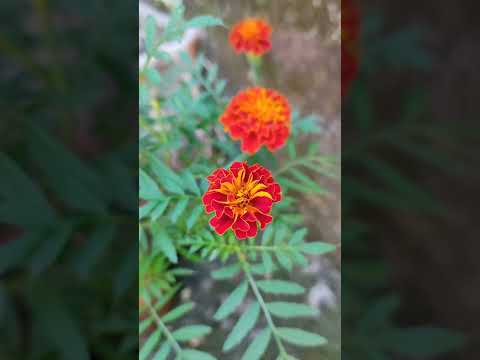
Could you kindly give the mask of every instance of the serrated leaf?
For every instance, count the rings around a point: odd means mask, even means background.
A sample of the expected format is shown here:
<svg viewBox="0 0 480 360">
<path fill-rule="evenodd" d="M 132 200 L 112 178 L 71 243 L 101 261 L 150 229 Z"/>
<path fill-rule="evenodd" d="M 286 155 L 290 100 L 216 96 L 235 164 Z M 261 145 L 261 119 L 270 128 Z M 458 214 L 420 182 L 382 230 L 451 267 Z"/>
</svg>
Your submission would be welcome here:
<svg viewBox="0 0 480 360">
<path fill-rule="evenodd" d="M 260 360 L 262 356 L 266 351 L 270 342 L 271 338 L 271 332 L 269 328 L 265 328 L 267 329 L 262 330 L 259 335 L 257 335 L 249 346 L 244 354 L 240 360 Z"/>
<path fill-rule="evenodd" d="M 301 329 L 288 327 L 281 327 L 277 328 L 279 336 L 286 341 L 294 345 L 305 347 L 312 347 L 321 346 L 327 344 L 327 340 L 323 337 L 314 333 L 306 331 Z"/>
<path fill-rule="evenodd" d="M 262 280 L 257 282 L 258 287 L 263 291 L 270 294 L 281 295 L 297 295 L 305 293 L 305 288 L 298 284 L 290 281 L 278 280 Z"/>
<path fill-rule="evenodd" d="M 236 288 L 219 308 L 213 318 L 218 321 L 222 320 L 228 316 L 235 311 L 238 306 L 242 303 L 247 294 L 248 290 L 248 284 L 245 280 Z"/>
<path fill-rule="evenodd" d="M 254 326 L 258 319 L 260 312 L 260 305 L 254 302 L 240 318 L 232 330 L 224 344 L 223 349 L 224 352 L 227 352 L 240 343 Z"/>
<path fill-rule="evenodd" d="M 318 310 L 309 306 L 304 304 L 285 302 L 277 301 L 279 302 L 271 302 L 267 303 L 267 307 L 270 312 L 275 316 L 286 319 L 298 317 L 313 317 L 319 314 Z"/>
<path fill-rule="evenodd" d="M 211 327 L 204 325 L 188 325 L 174 331 L 172 335 L 176 340 L 181 342 L 188 341 L 208 335 L 211 331 Z"/>
</svg>

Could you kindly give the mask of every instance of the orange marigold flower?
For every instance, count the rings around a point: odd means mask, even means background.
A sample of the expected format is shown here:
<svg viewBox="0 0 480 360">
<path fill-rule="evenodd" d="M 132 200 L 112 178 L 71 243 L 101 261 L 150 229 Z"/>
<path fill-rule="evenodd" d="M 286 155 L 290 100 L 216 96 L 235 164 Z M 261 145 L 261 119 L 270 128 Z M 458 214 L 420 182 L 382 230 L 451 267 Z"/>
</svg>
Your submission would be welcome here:
<svg viewBox="0 0 480 360">
<path fill-rule="evenodd" d="M 266 21 L 255 18 L 248 18 L 234 25 L 230 32 L 229 39 L 232 46 L 237 53 L 243 53 L 252 54 L 258 56 L 263 55 L 271 49 L 270 37 L 272 30 L 271 26 Z"/>
<path fill-rule="evenodd" d="M 241 92 L 234 96 L 221 117 L 220 121 L 224 126 L 225 131 L 229 133 L 234 140 L 241 140 L 241 150 L 250 154 L 256 153 L 263 144 L 272 152 L 278 149 L 284 145 L 290 133 L 291 123 L 291 112 L 289 104 L 286 98 L 279 93 L 273 90 L 259 87 L 254 87 Z"/>
<path fill-rule="evenodd" d="M 203 198 L 206 213 L 215 212 L 215 216 L 210 220 L 210 224 L 218 234 L 222 235 L 231 227 L 238 239 L 243 239 L 256 236 L 259 222 L 262 230 L 272 221 L 271 211 L 273 203 L 281 201 L 281 186 L 275 182 L 270 171 L 258 164 L 250 166 L 245 162 L 234 162 L 228 170 L 221 168 L 216 170 L 207 178 L 210 184 L 208 189 Z"/>
</svg>

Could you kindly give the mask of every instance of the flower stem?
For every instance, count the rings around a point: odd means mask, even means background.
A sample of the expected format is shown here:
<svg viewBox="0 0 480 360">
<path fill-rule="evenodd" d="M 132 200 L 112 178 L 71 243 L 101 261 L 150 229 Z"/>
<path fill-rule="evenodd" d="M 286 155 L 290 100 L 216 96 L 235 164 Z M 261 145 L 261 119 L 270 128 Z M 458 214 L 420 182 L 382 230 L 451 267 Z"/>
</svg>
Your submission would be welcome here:
<svg viewBox="0 0 480 360">
<path fill-rule="evenodd" d="M 262 84 L 263 80 L 262 71 L 262 58 L 263 57 L 254 55 L 248 54 L 246 56 L 250 69 L 249 75 L 254 86 L 258 86 Z"/>
<path fill-rule="evenodd" d="M 281 359 L 288 359 L 289 356 L 284 347 L 270 313 L 262 296 L 250 271 L 248 263 L 246 263 L 245 259 L 245 255 L 242 253 L 238 253 L 239 260 L 242 264 L 243 270 L 254 293 L 258 301 L 270 328 L 280 353 L 279 355 Z"/>
<path fill-rule="evenodd" d="M 180 346 L 176 340 L 174 338 L 172 334 L 167 327 L 162 321 L 161 319 L 156 312 L 155 308 L 152 305 L 149 300 L 145 299 L 145 302 L 156 323 L 165 335 L 168 341 L 174 349 L 176 353 L 179 357 L 181 360 L 182 356 L 182 350 Z"/>
</svg>

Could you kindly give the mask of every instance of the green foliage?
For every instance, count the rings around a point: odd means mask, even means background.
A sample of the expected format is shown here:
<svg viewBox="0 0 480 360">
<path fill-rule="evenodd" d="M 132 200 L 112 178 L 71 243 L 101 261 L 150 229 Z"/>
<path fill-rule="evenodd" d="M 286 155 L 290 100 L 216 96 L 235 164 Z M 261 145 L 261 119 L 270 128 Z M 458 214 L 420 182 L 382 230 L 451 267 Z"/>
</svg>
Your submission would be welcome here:
<svg viewBox="0 0 480 360">
<path fill-rule="evenodd" d="M 388 35 L 381 34 L 385 25 L 379 13 L 362 17 L 363 32 L 361 60 L 362 69 L 341 110 L 350 123 L 342 135 L 342 141 L 345 145 L 342 155 L 343 174 L 342 210 L 344 219 L 342 238 L 344 260 L 342 292 L 344 301 L 342 312 L 342 358 L 349 360 L 358 358 L 389 359 L 393 356 L 403 356 L 426 359 L 457 349 L 466 340 L 458 332 L 442 328 L 426 327 L 399 327 L 395 320 L 401 307 L 401 299 L 388 285 L 389 269 L 386 262 L 377 258 L 378 236 L 369 226 L 364 216 L 368 208 L 380 212 L 413 213 L 419 216 L 446 216 L 444 208 L 428 189 L 420 187 L 410 174 L 412 165 L 453 176 L 458 171 L 448 153 L 432 152 L 430 145 L 436 141 L 449 142 L 456 129 L 444 127 L 438 133 L 439 124 L 429 119 L 426 104 L 426 96 L 421 89 L 408 93 L 398 101 L 401 105 L 395 112 L 389 109 L 388 118 L 384 116 L 374 98 L 375 90 L 365 78 L 378 73 L 378 69 L 383 67 L 401 74 L 405 71 L 426 71 L 432 61 L 432 56 L 422 45 L 424 32 L 417 28 L 406 28 L 391 31 Z"/>
<path fill-rule="evenodd" d="M 141 202 L 139 209 L 140 277 L 140 301 L 144 303 L 140 324 L 141 354 L 143 359 L 156 358 L 164 359 L 174 354 L 177 359 L 214 359 L 212 355 L 188 348 L 189 340 L 202 338 L 210 333 L 210 327 L 200 324 L 177 328 L 178 319 L 187 318 L 195 304 L 189 302 L 180 305 L 163 315 L 162 310 L 173 301 L 181 285 L 180 278 L 191 274 L 183 268 L 179 273 L 179 263 L 211 262 L 217 266 L 211 275 L 213 279 L 236 284 L 213 316 L 212 321 L 223 321 L 229 318 L 235 318 L 233 327 L 229 330 L 221 349 L 226 354 L 243 343 L 251 342 L 243 356 L 245 360 L 262 359 L 273 338 L 277 347 L 279 359 L 294 359 L 287 351 L 286 344 L 302 347 L 325 345 L 326 340 L 318 335 L 308 333 L 303 330 L 278 327 L 273 319 L 316 318 L 318 311 L 296 301 L 265 301 L 266 295 L 295 297 L 304 294 L 305 288 L 294 282 L 272 277 L 281 270 L 293 271 L 296 266 L 306 267 L 309 262 L 308 257 L 321 255 L 335 250 L 335 246 L 320 242 L 310 242 L 306 240 L 307 231 L 296 206 L 298 194 L 322 194 L 326 191 L 318 185 L 313 175 L 335 177 L 335 158 L 320 155 L 317 147 L 311 146 L 307 152 L 294 148 L 301 136 L 318 133 L 320 129 L 314 116 L 302 117 L 295 111 L 292 135 L 284 152 L 290 157 L 280 164 L 277 157 L 264 150 L 249 159 L 239 151 L 238 145 L 225 138 L 218 119 L 228 100 L 224 93 L 227 81 L 219 78 L 219 67 L 201 54 L 194 60 L 184 52 L 176 62 L 160 49 L 163 43 L 179 38 L 187 28 L 222 25 L 222 21 L 206 15 L 186 21 L 183 16 L 184 11 L 181 7 L 173 10 L 169 24 L 159 33 L 151 17 L 147 22 L 145 38 L 148 59 L 140 71 L 140 155 L 139 187 Z M 275 209 L 275 222 L 256 238 L 239 242 L 230 231 L 221 237 L 211 229 L 201 199 L 208 186 L 206 178 L 215 168 L 228 166 L 233 161 L 247 159 L 250 163 L 259 162 L 269 167 L 283 187 L 283 201 Z M 169 66 L 160 73 L 152 64 L 153 59 L 160 59 Z M 250 338 L 257 325 L 266 320 L 267 325 L 255 339 Z M 246 305 L 246 310 L 237 317 L 238 310 Z"/>
</svg>

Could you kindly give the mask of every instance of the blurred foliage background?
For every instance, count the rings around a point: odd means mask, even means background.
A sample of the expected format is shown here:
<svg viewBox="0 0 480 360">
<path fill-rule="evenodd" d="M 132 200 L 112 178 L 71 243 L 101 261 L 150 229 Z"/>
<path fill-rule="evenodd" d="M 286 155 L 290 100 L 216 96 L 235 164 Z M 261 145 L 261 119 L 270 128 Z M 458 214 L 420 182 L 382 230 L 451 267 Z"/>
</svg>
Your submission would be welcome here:
<svg viewBox="0 0 480 360">
<path fill-rule="evenodd" d="M 0 2 L 0 146 L 0 359 L 130 359 L 137 356 L 138 333 L 137 256 L 137 215 L 138 193 L 136 182 L 137 168 L 137 73 L 138 55 L 136 2 L 39 0 L 21 1 Z"/>
</svg>

